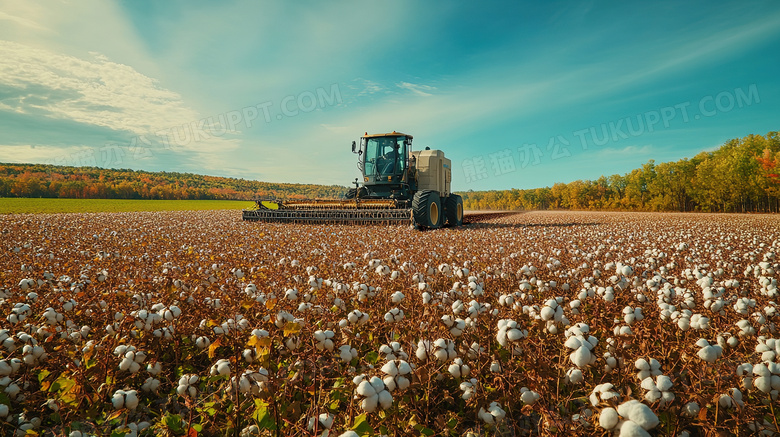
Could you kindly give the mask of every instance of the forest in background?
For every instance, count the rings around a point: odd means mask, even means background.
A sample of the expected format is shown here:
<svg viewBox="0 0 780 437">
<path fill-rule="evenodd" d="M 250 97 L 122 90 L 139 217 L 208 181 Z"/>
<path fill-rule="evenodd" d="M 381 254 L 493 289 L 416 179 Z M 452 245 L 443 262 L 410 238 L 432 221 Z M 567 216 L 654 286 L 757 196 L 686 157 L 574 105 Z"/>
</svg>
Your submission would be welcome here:
<svg viewBox="0 0 780 437">
<path fill-rule="evenodd" d="M 347 189 L 340 186 L 333 186 L 260 182 L 242 179 L 208 176 L 188 173 L 136 171 L 125 169 L 107 169 L 95 167 L 75 167 L 38 164 L 0 164 L 0 197 L 31 197 L 97 199 L 153 199 L 176 200 L 252 200 L 258 197 L 279 198 L 329 198 L 341 196 Z"/>
<path fill-rule="evenodd" d="M 602 176 L 595 180 L 577 180 L 567 184 L 559 183 L 543 188 L 458 193 L 463 196 L 465 208 L 475 210 L 487 209 L 502 210 L 530 209 L 545 210 L 563 209 L 576 210 L 610 210 L 631 211 L 780 212 L 780 136 L 778 132 L 770 132 L 765 136 L 753 135 L 729 141 L 714 151 L 700 153 L 690 159 L 685 158 L 675 162 L 656 163 L 652 160 L 642 166 L 623 175 Z"/>
<path fill-rule="evenodd" d="M 567 184 L 561 183 L 545 188 L 462 192 L 465 208 L 473 210 L 563 209 L 580 210 L 746 212 L 779 212 L 780 206 L 780 133 L 771 131 L 765 136 L 753 135 L 729 141 L 715 151 L 702 152 L 691 158 L 656 164 L 653 160 L 624 175 L 603 176 L 595 180 L 577 180 Z M 284 198 L 337 198 L 346 191 L 346 187 L 298 184 L 273 183 L 173 172 L 152 172 L 91 167 L 73 167 L 36 164 L 0 164 L 0 197 L 24 197 L 121 199 L 214 200 L 251 200 L 259 197 Z"/>
</svg>

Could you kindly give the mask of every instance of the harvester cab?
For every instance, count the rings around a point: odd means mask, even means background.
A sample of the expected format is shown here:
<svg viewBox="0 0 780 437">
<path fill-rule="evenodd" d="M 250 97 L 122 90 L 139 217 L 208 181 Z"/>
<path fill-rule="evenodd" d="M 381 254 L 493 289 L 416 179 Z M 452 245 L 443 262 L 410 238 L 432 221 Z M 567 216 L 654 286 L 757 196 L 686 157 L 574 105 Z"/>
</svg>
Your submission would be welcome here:
<svg viewBox="0 0 780 437">
<path fill-rule="evenodd" d="M 412 224 L 418 228 L 436 228 L 444 226 L 460 226 L 463 222 L 463 205 L 461 197 L 451 192 L 451 161 L 445 157 L 443 151 L 427 149 L 412 152 L 412 136 L 394 131 L 386 134 L 364 134 L 359 143 L 352 141 L 352 152 L 358 155 L 358 167 L 363 179 L 362 185 L 356 180 L 355 187 L 347 190 L 342 199 L 281 200 L 258 199 L 256 209 L 243 211 L 243 219 L 259 221 L 313 223 L 383 223 Z"/>
<path fill-rule="evenodd" d="M 413 136 L 394 132 L 390 134 L 366 135 L 361 138 L 359 147 L 353 141 L 353 153 L 358 153 L 358 169 L 362 172 L 363 186 L 348 190 L 344 197 L 348 199 L 363 198 L 410 200 L 416 187 L 412 176 L 415 170 L 413 156 L 410 152 Z"/>
</svg>

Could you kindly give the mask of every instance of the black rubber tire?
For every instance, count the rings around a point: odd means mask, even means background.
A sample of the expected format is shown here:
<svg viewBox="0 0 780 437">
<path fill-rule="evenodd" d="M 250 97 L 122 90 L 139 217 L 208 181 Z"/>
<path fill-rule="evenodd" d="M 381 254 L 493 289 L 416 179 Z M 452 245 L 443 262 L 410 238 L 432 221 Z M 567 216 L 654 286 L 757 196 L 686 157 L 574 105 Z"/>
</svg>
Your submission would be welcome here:
<svg viewBox="0 0 780 437">
<path fill-rule="evenodd" d="M 446 199 L 445 206 L 446 225 L 450 227 L 459 226 L 463 225 L 463 202 L 461 196 L 455 194 L 451 194 Z"/>
<path fill-rule="evenodd" d="M 356 197 L 357 191 L 355 188 L 351 188 L 344 194 L 343 198 L 346 199 L 353 199 Z"/>
<path fill-rule="evenodd" d="M 440 198 L 438 192 L 431 190 L 424 190 L 415 193 L 412 203 L 413 216 L 415 224 L 420 227 L 432 229 L 440 228 L 443 217 Z"/>
<path fill-rule="evenodd" d="M 368 190 L 364 187 L 360 187 L 359 189 L 351 188 L 344 194 L 343 199 L 348 199 L 363 198 L 367 196 L 368 194 Z"/>
</svg>

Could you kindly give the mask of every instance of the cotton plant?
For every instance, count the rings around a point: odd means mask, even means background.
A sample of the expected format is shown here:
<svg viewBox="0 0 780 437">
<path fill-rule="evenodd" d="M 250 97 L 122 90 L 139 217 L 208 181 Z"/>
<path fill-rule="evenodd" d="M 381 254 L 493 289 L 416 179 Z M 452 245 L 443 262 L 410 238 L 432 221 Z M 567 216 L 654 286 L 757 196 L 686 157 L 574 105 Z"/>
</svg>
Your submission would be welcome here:
<svg viewBox="0 0 780 437">
<path fill-rule="evenodd" d="M 376 376 L 370 377 L 366 375 L 357 375 L 352 382 L 356 385 L 355 392 L 355 399 L 359 401 L 360 408 L 367 413 L 372 413 L 379 409 L 384 410 L 388 409 L 392 406 L 393 400 L 392 394 L 387 388 L 383 380 Z"/>
<path fill-rule="evenodd" d="M 338 355 L 343 363 L 350 363 L 354 359 L 358 357 L 358 354 L 356 349 L 347 343 L 346 345 L 339 346 L 338 351 Z"/>
<path fill-rule="evenodd" d="M 496 335 L 496 339 L 500 345 L 511 352 L 515 356 L 522 354 L 521 340 L 528 336 L 528 330 L 522 329 L 516 321 L 509 319 L 500 319 L 497 323 L 498 331 Z"/>
<path fill-rule="evenodd" d="M 752 371 L 753 375 L 752 380 L 752 386 L 762 392 L 769 395 L 774 400 L 778 400 L 778 394 L 780 391 L 780 364 L 774 362 L 766 363 L 762 362 L 752 366 Z"/>
<path fill-rule="evenodd" d="M 266 389 L 266 384 L 268 381 L 268 371 L 261 366 L 257 371 L 249 370 L 244 371 L 241 375 L 232 377 L 230 381 L 231 387 L 231 393 L 235 393 L 236 388 L 241 394 L 250 394 L 254 396 L 260 396 Z"/>
<path fill-rule="evenodd" d="M 710 344 L 705 338 L 701 338 L 696 342 L 696 346 L 701 349 L 697 352 L 698 357 L 704 361 L 710 363 L 712 363 L 722 356 L 723 351 L 722 347 L 717 344 Z"/>
<path fill-rule="evenodd" d="M 654 380 L 652 376 L 649 376 L 641 381 L 641 387 L 646 391 L 644 399 L 650 403 L 659 402 L 659 406 L 663 408 L 669 404 L 675 399 L 675 395 L 671 391 L 673 384 L 672 380 L 666 375 L 658 375 Z"/>
<path fill-rule="evenodd" d="M 634 366 L 637 371 L 636 375 L 637 379 L 640 383 L 649 377 L 657 377 L 662 375 L 661 364 L 655 358 L 651 358 L 648 360 L 644 358 L 640 358 L 635 361 Z"/>
<path fill-rule="evenodd" d="M 392 392 L 397 389 L 402 391 L 408 388 L 411 382 L 409 378 L 410 378 L 414 367 L 406 361 L 401 359 L 395 359 L 387 362 L 382 366 L 381 370 L 386 376 L 382 379 L 388 391 Z"/>
<path fill-rule="evenodd" d="M 118 366 L 121 371 L 128 371 L 133 374 L 134 374 L 141 370 L 141 365 L 147 356 L 147 353 L 137 350 L 133 345 L 119 345 L 114 349 L 114 354 L 122 357 Z"/>
<path fill-rule="evenodd" d="M 643 320 L 644 316 L 642 311 L 642 307 L 637 307 L 633 308 L 630 306 L 625 306 L 622 312 L 623 314 L 623 319 L 626 324 L 630 326 L 639 321 Z"/>
<path fill-rule="evenodd" d="M 460 318 L 455 318 L 449 315 L 444 315 L 441 319 L 444 324 L 449 330 L 453 337 L 459 337 L 463 332 L 466 328 L 466 321 Z"/>
<path fill-rule="evenodd" d="M 629 400 L 617 406 L 617 408 L 607 407 L 601 410 L 599 414 L 599 426 L 604 429 L 613 431 L 618 436 L 650 436 L 648 431 L 656 427 L 661 422 L 655 414 L 648 406 L 636 400 Z"/>
<path fill-rule="evenodd" d="M 740 408 L 744 407 L 743 395 L 742 395 L 741 391 L 736 388 L 730 388 L 727 393 L 723 394 L 722 393 L 718 399 L 718 402 L 720 407 L 725 409 Z"/>
<path fill-rule="evenodd" d="M 422 361 L 425 361 L 429 359 L 435 359 L 441 362 L 444 362 L 455 358 L 457 355 L 455 348 L 455 344 L 452 340 L 439 338 L 433 342 L 426 340 L 419 340 L 415 354 L 418 359 Z"/>
<path fill-rule="evenodd" d="M 148 393 L 156 394 L 161 382 L 160 380 L 150 375 L 143 383 L 141 387 L 141 391 Z"/>
<path fill-rule="evenodd" d="M 756 352 L 761 354 L 761 361 L 768 363 L 775 361 L 780 361 L 780 339 L 768 338 L 763 338 L 759 337 L 755 349 Z"/>
<path fill-rule="evenodd" d="M 307 422 L 307 429 L 313 432 L 317 428 L 324 431 L 319 437 L 328 437 L 332 428 L 335 418 L 332 414 L 325 412 L 320 414 L 316 417 L 310 417 Z"/>
<path fill-rule="evenodd" d="M 219 359 L 216 363 L 211 366 L 210 371 L 210 376 L 230 376 L 231 372 L 230 365 L 230 361 L 226 359 Z"/>
<path fill-rule="evenodd" d="M 557 297 L 554 299 L 548 299 L 540 310 L 539 314 L 539 318 L 546 323 L 546 328 L 550 333 L 555 334 L 558 332 L 558 326 L 563 325 L 568 325 L 569 321 L 564 314 L 563 307 L 559 304 L 563 301 L 563 297 Z"/>
<path fill-rule="evenodd" d="M 488 406 L 486 410 L 483 406 L 478 412 L 478 417 L 488 425 L 495 425 L 501 422 L 505 417 L 507 413 L 503 409 L 500 403 L 493 401 Z"/>
<path fill-rule="evenodd" d="M 384 344 L 379 347 L 379 352 L 385 360 L 389 361 L 399 359 L 404 360 L 408 360 L 408 355 L 403 349 L 402 345 L 399 342 L 395 341 L 388 344 Z"/>
<path fill-rule="evenodd" d="M 179 396 L 185 397 L 189 397 L 194 399 L 198 393 L 198 384 L 201 378 L 197 375 L 191 374 L 185 374 L 179 378 L 177 387 L 176 391 Z"/>
<path fill-rule="evenodd" d="M 321 351 L 326 350 L 332 352 L 334 349 L 334 341 L 335 333 L 331 330 L 316 330 L 313 335 L 315 342 L 315 347 Z"/>
<path fill-rule="evenodd" d="M 471 368 L 460 358 L 454 358 L 453 363 L 448 366 L 448 372 L 454 377 L 460 379 L 465 378 L 469 375 Z"/>
<path fill-rule="evenodd" d="M 136 390 L 120 390 L 122 389 L 116 391 L 112 396 L 112 403 L 115 409 L 120 410 L 118 409 L 126 408 L 130 410 L 135 410 L 139 403 L 138 395 Z"/>
<path fill-rule="evenodd" d="M 404 313 L 402 309 L 396 307 L 388 311 L 384 316 L 384 320 L 388 323 L 395 323 L 399 322 L 404 319 Z"/>
<path fill-rule="evenodd" d="M 37 345 L 27 344 L 22 347 L 22 360 L 26 365 L 31 367 L 36 366 L 48 358 L 48 354 L 45 350 L 43 346 Z"/>
<path fill-rule="evenodd" d="M 21 359 L 17 358 L 8 359 L 0 360 L 0 377 L 4 377 L 12 375 L 19 371 L 23 363 Z"/>
<path fill-rule="evenodd" d="M 578 324 L 566 331 L 567 339 L 565 343 L 566 347 L 572 350 L 569 358 L 572 363 L 580 369 L 585 369 L 596 362 L 597 356 L 592 351 L 594 347 L 598 344 L 598 339 L 593 336 L 585 336 L 589 331 L 589 327 L 584 324 Z"/>
<path fill-rule="evenodd" d="M 607 402 L 613 399 L 615 400 L 619 400 L 620 396 L 614 389 L 614 385 L 610 383 L 601 383 L 603 384 L 596 385 L 589 396 L 589 400 L 592 406 L 596 407 L 603 402 Z"/>
<path fill-rule="evenodd" d="M 462 381 L 459 385 L 460 390 L 463 392 L 461 396 L 463 400 L 467 401 L 473 397 L 477 390 L 479 386 L 479 382 L 477 378 L 472 378 L 466 381 Z"/>
<path fill-rule="evenodd" d="M 533 404 L 541 398 L 540 394 L 526 387 L 521 387 L 520 392 L 520 398 L 523 403 L 527 405 Z"/>
</svg>

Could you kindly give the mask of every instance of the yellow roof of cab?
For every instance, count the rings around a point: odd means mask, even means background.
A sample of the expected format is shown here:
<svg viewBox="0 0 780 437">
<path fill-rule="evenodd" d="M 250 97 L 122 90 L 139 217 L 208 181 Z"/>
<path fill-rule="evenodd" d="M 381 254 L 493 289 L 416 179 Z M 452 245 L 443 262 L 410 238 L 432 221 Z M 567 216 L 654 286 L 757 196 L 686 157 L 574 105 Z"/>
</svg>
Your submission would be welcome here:
<svg viewBox="0 0 780 437">
<path fill-rule="evenodd" d="M 392 136 L 404 136 L 410 138 L 414 138 L 410 135 L 394 131 L 392 133 L 376 134 L 367 134 L 367 133 L 362 137 L 367 138 L 387 137 Z"/>
</svg>

